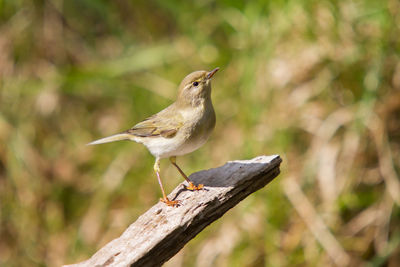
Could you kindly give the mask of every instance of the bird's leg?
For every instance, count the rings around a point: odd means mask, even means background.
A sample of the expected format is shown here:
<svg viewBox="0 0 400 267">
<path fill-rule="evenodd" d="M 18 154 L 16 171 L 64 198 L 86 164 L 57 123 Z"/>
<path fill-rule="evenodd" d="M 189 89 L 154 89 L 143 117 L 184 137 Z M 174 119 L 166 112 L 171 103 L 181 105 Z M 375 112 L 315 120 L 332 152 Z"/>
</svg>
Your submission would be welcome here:
<svg viewBox="0 0 400 267">
<path fill-rule="evenodd" d="M 163 202 L 169 206 L 177 206 L 179 205 L 179 201 L 176 200 L 174 201 L 169 200 L 166 195 L 161 181 L 160 174 L 160 160 L 161 159 L 157 158 L 154 165 L 154 170 L 156 173 L 160 187 L 162 192 L 163 198 L 160 199 L 161 202 Z"/>
<path fill-rule="evenodd" d="M 171 159 L 170 160 L 173 165 L 177 168 L 180 173 L 188 183 L 187 189 L 190 190 L 194 191 L 195 190 L 199 190 L 203 188 L 205 186 L 202 184 L 197 185 L 199 186 L 194 185 L 193 183 L 181 169 L 176 163 L 176 157 L 174 156 L 169 158 Z"/>
</svg>

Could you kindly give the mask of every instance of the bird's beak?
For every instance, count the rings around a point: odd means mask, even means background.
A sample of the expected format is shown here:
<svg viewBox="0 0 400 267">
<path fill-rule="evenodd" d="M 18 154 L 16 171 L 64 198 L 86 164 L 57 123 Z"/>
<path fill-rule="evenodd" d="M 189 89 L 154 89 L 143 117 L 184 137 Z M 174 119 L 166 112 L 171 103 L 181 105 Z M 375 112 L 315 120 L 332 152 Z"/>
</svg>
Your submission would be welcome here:
<svg viewBox="0 0 400 267">
<path fill-rule="evenodd" d="M 207 74 L 207 79 L 211 79 L 215 73 L 219 70 L 219 67 L 218 67 L 214 69 Z"/>
</svg>

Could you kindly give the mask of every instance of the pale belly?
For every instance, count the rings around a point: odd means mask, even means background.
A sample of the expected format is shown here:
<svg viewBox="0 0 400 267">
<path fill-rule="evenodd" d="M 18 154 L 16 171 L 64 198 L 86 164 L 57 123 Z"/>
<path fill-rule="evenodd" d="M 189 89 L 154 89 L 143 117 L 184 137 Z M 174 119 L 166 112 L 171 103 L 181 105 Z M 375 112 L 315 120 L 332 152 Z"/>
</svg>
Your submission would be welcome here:
<svg viewBox="0 0 400 267">
<path fill-rule="evenodd" d="M 187 154 L 192 152 L 196 150 L 200 147 L 208 140 L 208 135 L 207 137 L 192 141 L 181 142 L 174 138 L 170 138 L 158 137 L 154 138 L 150 141 L 146 142 L 146 146 L 152 155 L 159 158 L 164 158 L 174 156 L 179 156 Z"/>
</svg>

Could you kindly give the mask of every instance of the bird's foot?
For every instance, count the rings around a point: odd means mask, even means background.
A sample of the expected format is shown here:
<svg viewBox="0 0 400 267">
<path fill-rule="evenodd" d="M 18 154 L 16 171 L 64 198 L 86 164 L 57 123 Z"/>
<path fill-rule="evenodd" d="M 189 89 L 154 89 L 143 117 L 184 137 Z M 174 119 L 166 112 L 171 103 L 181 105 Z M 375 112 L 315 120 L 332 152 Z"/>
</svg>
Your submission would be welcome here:
<svg viewBox="0 0 400 267">
<path fill-rule="evenodd" d="M 185 188 L 192 191 L 195 191 L 200 190 L 204 188 L 204 185 L 203 184 L 199 184 L 198 186 L 195 185 L 191 182 L 189 182 L 189 185 Z"/>
<path fill-rule="evenodd" d="M 174 207 L 178 207 L 180 205 L 180 201 L 178 200 L 170 200 L 167 198 L 160 198 L 160 201 L 166 204 L 166 205 Z"/>
</svg>

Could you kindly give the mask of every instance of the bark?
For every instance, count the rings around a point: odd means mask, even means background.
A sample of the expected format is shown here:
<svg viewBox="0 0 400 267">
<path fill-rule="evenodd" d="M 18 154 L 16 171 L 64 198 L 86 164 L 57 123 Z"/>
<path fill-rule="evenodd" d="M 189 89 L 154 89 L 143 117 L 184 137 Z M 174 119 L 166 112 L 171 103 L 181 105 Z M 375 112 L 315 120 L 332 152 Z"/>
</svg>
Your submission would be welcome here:
<svg viewBox="0 0 400 267">
<path fill-rule="evenodd" d="M 217 168 L 197 172 L 188 177 L 196 184 L 204 184 L 204 189 L 197 191 L 190 191 L 185 188 L 186 182 L 176 187 L 168 197 L 172 200 L 180 200 L 180 207 L 170 207 L 160 202 L 152 207 L 127 228 L 123 234 L 103 247 L 89 259 L 83 262 L 68 266 L 72 267 L 97 266 L 160 266 L 178 252 L 188 242 L 208 225 L 216 220 L 250 194 L 262 188 L 276 177 L 280 172 L 279 166 L 282 160 L 278 155 L 271 156 L 260 156 L 250 160 L 240 160 L 228 162 L 224 165 Z"/>
</svg>

